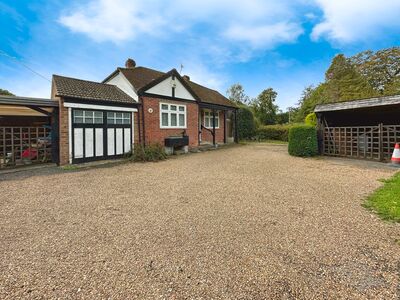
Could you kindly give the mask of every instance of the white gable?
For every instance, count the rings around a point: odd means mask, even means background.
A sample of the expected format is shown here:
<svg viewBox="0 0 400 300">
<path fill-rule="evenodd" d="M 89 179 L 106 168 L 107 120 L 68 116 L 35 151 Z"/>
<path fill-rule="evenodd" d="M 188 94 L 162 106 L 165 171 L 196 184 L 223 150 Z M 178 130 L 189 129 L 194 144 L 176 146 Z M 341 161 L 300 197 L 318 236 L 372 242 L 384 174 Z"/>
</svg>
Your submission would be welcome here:
<svg viewBox="0 0 400 300">
<path fill-rule="evenodd" d="M 131 84 L 121 72 L 117 72 L 119 73 L 106 82 L 107 84 L 111 84 L 115 85 L 123 91 L 130 96 L 136 101 L 138 101 L 138 96 L 135 91 Z"/>
<path fill-rule="evenodd" d="M 178 98 L 195 101 L 195 99 L 191 94 L 183 85 L 178 79 L 173 80 L 171 76 L 146 91 L 146 93 L 165 96 L 172 97 L 172 88 L 174 84 L 175 86 L 175 97 Z"/>
</svg>

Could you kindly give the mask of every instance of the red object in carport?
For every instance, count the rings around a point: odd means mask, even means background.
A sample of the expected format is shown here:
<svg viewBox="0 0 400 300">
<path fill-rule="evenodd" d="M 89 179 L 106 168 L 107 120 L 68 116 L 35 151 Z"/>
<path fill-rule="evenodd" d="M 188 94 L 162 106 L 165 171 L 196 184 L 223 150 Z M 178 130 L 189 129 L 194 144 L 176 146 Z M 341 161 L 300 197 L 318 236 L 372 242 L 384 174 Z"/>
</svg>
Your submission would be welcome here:
<svg viewBox="0 0 400 300">
<path fill-rule="evenodd" d="M 27 149 L 22 152 L 22 158 L 26 158 L 33 159 L 37 157 L 37 150 L 31 149 Z"/>
</svg>

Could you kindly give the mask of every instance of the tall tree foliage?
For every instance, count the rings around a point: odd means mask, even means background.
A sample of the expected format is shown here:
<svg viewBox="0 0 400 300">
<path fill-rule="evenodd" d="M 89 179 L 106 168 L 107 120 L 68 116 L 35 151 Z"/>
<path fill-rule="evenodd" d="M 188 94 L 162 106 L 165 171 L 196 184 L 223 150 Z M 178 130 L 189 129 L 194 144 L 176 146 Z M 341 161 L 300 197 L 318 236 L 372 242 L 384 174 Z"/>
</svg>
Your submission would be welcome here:
<svg viewBox="0 0 400 300">
<path fill-rule="evenodd" d="M 232 85 L 226 92 L 227 97 L 232 101 L 238 104 L 249 104 L 250 100 L 249 96 L 247 96 L 242 85 L 240 83 L 236 83 Z"/>
<path fill-rule="evenodd" d="M 251 105 L 254 111 L 256 117 L 262 124 L 267 125 L 276 123 L 276 116 L 278 111 L 278 107 L 275 103 L 275 101 L 278 93 L 271 88 L 268 88 L 263 91 L 252 101 Z"/>
<path fill-rule="evenodd" d="M 394 92 L 399 93 L 398 87 L 400 87 L 400 47 L 394 47 L 385 49 L 374 52 L 369 50 L 362 52 L 350 58 L 350 62 L 355 66 L 359 73 L 365 77 L 374 89 L 382 94 L 390 94 Z"/>
<path fill-rule="evenodd" d="M 395 47 L 374 52 L 372 51 L 365 51 L 347 59 L 343 54 L 336 55 L 325 74 L 325 81 L 314 88 L 313 86 L 306 87 L 296 108 L 292 110 L 293 114 L 291 121 L 302 122 L 307 115 L 312 112 L 317 104 L 345 101 L 374 97 L 382 95 L 389 95 L 400 94 L 400 47 Z"/>
<path fill-rule="evenodd" d="M 0 95 L 11 96 L 15 96 L 15 95 L 7 90 L 1 89 L 0 90 Z"/>
</svg>

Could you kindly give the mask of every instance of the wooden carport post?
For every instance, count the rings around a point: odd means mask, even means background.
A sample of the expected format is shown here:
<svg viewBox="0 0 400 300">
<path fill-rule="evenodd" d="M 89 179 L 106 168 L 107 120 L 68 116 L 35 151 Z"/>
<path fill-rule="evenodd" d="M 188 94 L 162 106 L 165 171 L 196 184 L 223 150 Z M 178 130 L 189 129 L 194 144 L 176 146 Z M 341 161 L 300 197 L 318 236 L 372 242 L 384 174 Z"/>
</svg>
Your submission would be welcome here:
<svg viewBox="0 0 400 300">
<path fill-rule="evenodd" d="M 235 109 L 234 112 L 234 124 L 235 128 L 234 139 L 235 143 L 238 143 L 238 133 L 237 118 L 237 109 Z"/>
<path fill-rule="evenodd" d="M 227 140 L 226 127 L 226 110 L 224 110 L 223 118 L 224 122 L 224 143 L 225 145 L 227 141 L 226 138 Z"/>
<path fill-rule="evenodd" d="M 212 111 L 213 121 L 213 144 L 215 148 L 216 145 L 215 133 L 216 135 L 215 127 L 215 110 L 213 107 Z"/>
<path fill-rule="evenodd" d="M 383 125 L 381 122 L 379 125 L 379 161 L 383 161 Z"/>
</svg>

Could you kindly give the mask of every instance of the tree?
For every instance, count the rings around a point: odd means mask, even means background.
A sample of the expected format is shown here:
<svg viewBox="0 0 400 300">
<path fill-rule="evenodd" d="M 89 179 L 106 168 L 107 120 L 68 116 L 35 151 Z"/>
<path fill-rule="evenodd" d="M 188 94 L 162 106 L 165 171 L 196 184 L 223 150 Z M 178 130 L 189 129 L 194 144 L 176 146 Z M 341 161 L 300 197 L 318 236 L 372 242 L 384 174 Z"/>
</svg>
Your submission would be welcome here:
<svg viewBox="0 0 400 300">
<path fill-rule="evenodd" d="M 230 100 L 238 104 L 249 104 L 250 100 L 249 96 L 246 95 L 243 86 L 239 83 L 234 83 L 226 92 L 226 94 L 229 99 Z"/>
<path fill-rule="evenodd" d="M 400 47 L 391 47 L 393 48 L 384 49 L 374 52 L 369 50 L 360 53 L 350 58 L 350 62 L 354 65 L 358 72 L 366 78 L 375 91 L 385 94 L 394 86 L 398 84 L 400 80 Z"/>
<path fill-rule="evenodd" d="M 376 96 L 376 93 L 366 78 L 359 73 L 349 59 L 347 59 L 343 54 L 339 54 L 333 59 L 331 64 L 326 73 L 325 79 L 326 87 L 326 97 L 328 97 L 330 102 L 335 102 L 366 98 Z"/>
<path fill-rule="evenodd" d="M 284 112 L 280 110 L 279 110 L 277 114 L 276 115 L 276 123 L 279 124 L 285 124 L 289 123 L 289 111 Z"/>
<path fill-rule="evenodd" d="M 0 95 L 11 96 L 15 96 L 15 95 L 8 91 L 9 90 L 0 89 Z"/>
<path fill-rule="evenodd" d="M 278 106 L 274 103 L 278 94 L 272 88 L 268 88 L 260 93 L 257 98 L 252 101 L 251 106 L 255 113 L 256 118 L 264 125 L 275 124 L 276 122 L 276 115 L 278 110 Z"/>
</svg>

